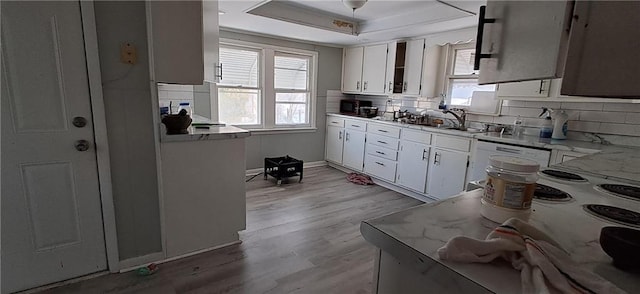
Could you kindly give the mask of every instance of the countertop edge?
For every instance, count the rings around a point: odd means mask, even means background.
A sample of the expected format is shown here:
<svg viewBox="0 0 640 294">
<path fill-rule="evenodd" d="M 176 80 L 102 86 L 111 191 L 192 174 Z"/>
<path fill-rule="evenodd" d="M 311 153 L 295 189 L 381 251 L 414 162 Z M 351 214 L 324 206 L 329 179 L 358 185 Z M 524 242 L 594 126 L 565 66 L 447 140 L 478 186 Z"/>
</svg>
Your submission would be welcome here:
<svg viewBox="0 0 640 294">
<path fill-rule="evenodd" d="M 190 129 L 190 134 L 183 134 L 169 135 L 162 133 L 160 137 L 160 143 L 179 142 L 202 141 L 207 140 L 219 140 L 234 139 L 245 138 L 251 136 L 251 132 L 234 126 L 226 126 L 220 127 L 216 126 L 212 126 L 208 129 Z"/>
</svg>

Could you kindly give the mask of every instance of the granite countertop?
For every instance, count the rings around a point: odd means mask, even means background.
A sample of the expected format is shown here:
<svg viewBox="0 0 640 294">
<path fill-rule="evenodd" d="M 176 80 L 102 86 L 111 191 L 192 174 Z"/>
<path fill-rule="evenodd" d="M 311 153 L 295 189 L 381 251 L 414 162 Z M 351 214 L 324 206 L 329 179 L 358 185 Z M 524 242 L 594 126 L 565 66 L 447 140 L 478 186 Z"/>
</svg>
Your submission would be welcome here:
<svg viewBox="0 0 640 294">
<path fill-rule="evenodd" d="M 361 223 L 361 233 L 367 241 L 387 252 L 399 260 L 424 272 L 432 270 L 436 267 L 444 267 L 459 275 L 463 280 L 468 279 L 483 288 L 496 293 L 521 293 L 520 273 L 505 262 L 495 262 L 487 264 L 466 264 L 440 260 L 436 252 L 441 247 L 451 238 L 460 235 L 484 240 L 488 232 L 500 225 L 480 216 L 480 201 L 482 190 L 478 189 L 449 199 L 416 207 Z M 599 230 L 606 225 L 580 210 L 560 213 L 551 205 L 534 202 L 530 223 L 554 238 L 578 263 L 632 294 L 640 288 L 640 279 L 638 275 L 616 269 L 599 245 Z M 461 284 L 458 290 L 469 292 L 478 292 L 478 288 L 467 288 Z"/>
<path fill-rule="evenodd" d="M 161 133 L 160 142 L 177 142 L 192 141 L 211 140 L 232 139 L 249 137 L 252 132 L 233 126 L 228 126 L 210 121 L 206 118 L 194 114 L 193 121 L 195 123 L 208 123 L 212 125 L 207 128 L 196 128 L 192 126 L 188 127 L 189 134 L 183 134 L 167 135 L 163 123 L 160 129 Z"/>
<path fill-rule="evenodd" d="M 628 147 L 618 147 L 618 149 L 606 151 L 598 154 L 594 154 L 582 157 L 553 166 L 567 171 L 585 174 L 625 182 L 636 185 L 640 185 L 640 148 Z"/>
</svg>

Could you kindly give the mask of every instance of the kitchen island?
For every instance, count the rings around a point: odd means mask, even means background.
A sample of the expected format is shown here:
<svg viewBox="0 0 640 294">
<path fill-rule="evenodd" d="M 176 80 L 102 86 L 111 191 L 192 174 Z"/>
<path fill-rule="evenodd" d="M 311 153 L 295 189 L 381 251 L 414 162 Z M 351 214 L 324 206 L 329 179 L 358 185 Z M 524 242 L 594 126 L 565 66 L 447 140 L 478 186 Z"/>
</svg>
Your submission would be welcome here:
<svg viewBox="0 0 640 294">
<path fill-rule="evenodd" d="M 231 126 L 212 126 L 205 129 L 196 129 L 190 126 L 188 134 L 168 135 L 162 134 L 160 148 L 162 172 L 162 202 L 164 233 L 164 246 L 167 259 L 173 259 L 213 249 L 239 241 L 238 231 L 245 229 L 246 225 L 245 176 L 245 138 L 251 135 L 249 131 Z"/>
<path fill-rule="evenodd" d="M 483 240 L 498 224 L 482 217 L 480 213 L 480 200 L 483 190 L 477 189 L 445 200 L 416 207 L 372 220 L 361 222 L 361 233 L 366 240 L 380 249 L 376 258 L 376 270 L 374 284 L 376 293 L 521 293 L 520 273 L 505 262 L 497 261 L 487 264 L 466 264 L 440 260 L 436 252 L 441 247 L 450 239 L 456 236 L 465 236 Z M 559 210 L 551 204 L 534 201 L 529 222 L 557 241 L 581 266 L 594 272 L 630 293 L 637 293 L 640 288 L 640 274 L 627 272 L 619 270 L 612 265 L 611 260 L 601 248 L 598 241 L 601 227 L 610 225 L 586 214 L 581 209 Z"/>
</svg>

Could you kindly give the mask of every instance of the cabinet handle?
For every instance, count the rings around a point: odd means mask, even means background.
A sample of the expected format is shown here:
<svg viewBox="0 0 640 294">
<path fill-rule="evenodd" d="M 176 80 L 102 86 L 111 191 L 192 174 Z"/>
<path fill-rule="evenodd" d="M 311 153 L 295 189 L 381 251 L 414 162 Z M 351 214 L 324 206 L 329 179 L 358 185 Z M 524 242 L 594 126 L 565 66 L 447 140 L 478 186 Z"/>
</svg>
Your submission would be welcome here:
<svg viewBox="0 0 640 294">
<path fill-rule="evenodd" d="M 350 126 L 359 128 L 361 126 L 357 125 L 353 125 L 353 124 Z"/>
<path fill-rule="evenodd" d="M 422 160 L 425 160 L 425 157 L 426 149 L 423 149 L 422 158 Z"/>
<path fill-rule="evenodd" d="M 476 40 L 475 56 L 474 61 L 474 70 L 479 70 L 480 64 L 480 60 L 483 58 L 490 58 L 493 56 L 490 54 L 481 54 L 482 48 L 484 28 L 485 24 L 489 23 L 493 23 L 497 20 L 493 18 L 485 18 L 486 10 L 486 6 L 480 6 L 479 17 L 479 21 Z"/>
<path fill-rule="evenodd" d="M 351 137 L 348 135 L 350 134 L 345 132 L 345 140 L 348 141 L 349 141 L 349 137 Z"/>
<path fill-rule="evenodd" d="M 403 82 L 403 92 L 406 92 L 407 90 L 407 82 Z"/>
<path fill-rule="evenodd" d="M 436 152 L 434 158 L 434 165 L 440 165 L 440 154 Z"/>
<path fill-rule="evenodd" d="M 386 166 L 384 164 L 379 162 L 374 162 L 377 164 L 382 166 Z"/>
<path fill-rule="evenodd" d="M 223 71 L 223 67 L 222 63 L 219 63 L 219 65 L 214 66 L 219 69 L 219 74 L 217 74 L 216 73 L 215 78 L 218 78 L 218 81 L 222 81 Z"/>
<path fill-rule="evenodd" d="M 391 92 L 393 91 L 393 82 L 389 82 L 389 86 L 388 91 Z"/>
<path fill-rule="evenodd" d="M 380 129 L 377 131 L 384 133 L 388 133 L 388 131 L 384 130 L 380 130 Z"/>
<path fill-rule="evenodd" d="M 368 82 L 366 80 L 363 84 L 363 90 L 367 90 L 367 86 Z"/>
<path fill-rule="evenodd" d="M 544 86 L 545 80 L 541 80 L 540 83 L 540 85 L 538 93 L 541 94 L 544 90 Z"/>
<path fill-rule="evenodd" d="M 377 140 L 379 141 L 376 142 L 383 144 L 389 144 L 386 142 Z"/>
<path fill-rule="evenodd" d="M 339 138 L 341 141 L 342 137 L 342 131 L 339 131 Z"/>
<path fill-rule="evenodd" d="M 360 81 L 357 81 L 356 85 L 356 89 L 359 90 L 360 90 Z"/>
<path fill-rule="evenodd" d="M 335 121 L 330 122 L 333 124 L 339 124 L 339 122 Z"/>
<path fill-rule="evenodd" d="M 386 153 L 378 151 L 375 152 L 378 154 L 385 155 Z"/>
</svg>

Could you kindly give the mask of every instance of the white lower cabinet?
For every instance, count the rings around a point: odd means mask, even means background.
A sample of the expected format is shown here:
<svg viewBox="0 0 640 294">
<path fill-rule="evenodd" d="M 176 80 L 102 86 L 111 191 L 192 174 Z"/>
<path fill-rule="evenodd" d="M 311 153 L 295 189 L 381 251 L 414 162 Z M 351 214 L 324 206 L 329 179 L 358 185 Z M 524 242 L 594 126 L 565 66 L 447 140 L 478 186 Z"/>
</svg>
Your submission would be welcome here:
<svg viewBox="0 0 640 294">
<path fill-rule="evenodd" d="M 465 153 L 438 148 L 432 148 L 429 166 L 429 174 L 427 183 L 427 192 L 432 198 L 443 199 L 456 195 L 464 190 L 467 166 L 469 157 L 467 153 Z"/>
<path fill-rule="evenodd" d="M 342 157 L 342 164 L 347 167 L 353 169 L 357 171 L 362 171 L 363 169 L 365 148 L 365 132 L 353 130 L 345 129 L 344 142 Z"/>
<path fill-rule="evenodd" d="M 396 182 L 399 185 L 421 193 L 425 193 L 426 188 L 429 159 L 430 147 L 427 145 L 415 142 L 407 141 L 402 141 L 399 154 Z"/>
<path fill-rule="evenodd" d="M 394 182 L 396 171 L 396 161 L 391 160 L 375 156 L 376 155 L 366 154 L 365 156 L 364 171 L 369 174 L 373 176 L 377 177 L 390 182 Z"/>
<path fill-rule="evenodd" d="M 333 163 L 342 164 L 343 160 L 343 148 L 344 132 L 344 128 L 330 125 L 327 126 L 326 141 L 326 152 L 325 156 L 326 160 L 333 162 Z"/>
</svg>

